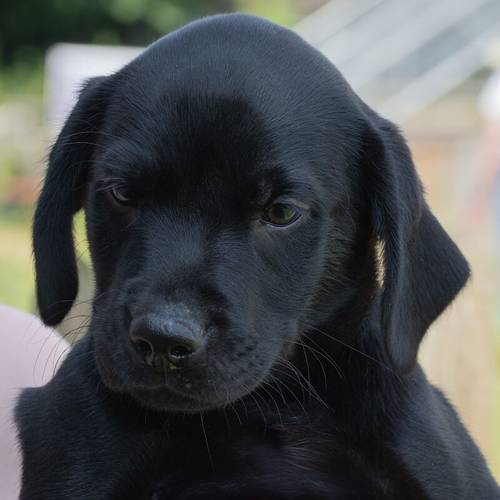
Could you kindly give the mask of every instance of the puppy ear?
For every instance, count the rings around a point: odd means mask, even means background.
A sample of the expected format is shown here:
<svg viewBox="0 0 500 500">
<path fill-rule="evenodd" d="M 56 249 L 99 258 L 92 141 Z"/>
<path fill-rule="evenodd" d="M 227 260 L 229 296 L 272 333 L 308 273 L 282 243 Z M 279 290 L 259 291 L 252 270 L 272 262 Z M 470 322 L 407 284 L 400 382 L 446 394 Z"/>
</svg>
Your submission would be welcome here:
<svg viewBox="0 0 500 500">
<path fill-rule="evenodd" d="M 78 291 L 78 279 L 73 239 L 73 215 L 81 208 L 84 184 L 86 180 L 86 172 L 93 155 L 94 146 L 98 138 L 98 133 L 105 104 L 103 85 L 105 78 L 101 77 L 89 80 L 82 89 L 78 101 L 67 120 L 50 153 L 45 182 L 38 201 L 34 217 L 33 230 L 33 244 L 35 261 L 37 301 L 41 317 L 45 324 L 54 325 L 59 324 L 70 309 Z"/>
<path fill-rule="evenodd" d="M 408 148 L 400 133 L 394 125 L 370 111 L 367 118 L 368 130 L 365 139 L 366 150 L 367 195 L 374 233 L 383 250 L 382 288 L 380 318 L 388 358 L 397 370 L 403 373 L 411 371 L 416 363 L 418 347 L 427 329 L 451 302 L 464 285 L 469 276 L 469 267 L 463 255 L 431 212 L 424 199 L 421 185 Z"/>
</svg>

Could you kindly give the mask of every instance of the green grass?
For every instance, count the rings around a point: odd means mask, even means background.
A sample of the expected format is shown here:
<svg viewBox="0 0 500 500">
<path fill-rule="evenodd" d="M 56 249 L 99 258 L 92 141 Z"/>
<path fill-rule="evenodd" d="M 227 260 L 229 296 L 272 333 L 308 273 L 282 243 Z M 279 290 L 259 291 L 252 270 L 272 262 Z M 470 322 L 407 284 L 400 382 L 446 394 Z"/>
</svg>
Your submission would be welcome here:
<svg viewBox="0 0 500 500">
<path fill-rule="evenodd" d="M 31 214 L 26 212 L 7 215 L 0 213 L 0 302 L 27 311 L 33 311 L 34 281 L 30 237 L 30 226 Z"/>
</svg>

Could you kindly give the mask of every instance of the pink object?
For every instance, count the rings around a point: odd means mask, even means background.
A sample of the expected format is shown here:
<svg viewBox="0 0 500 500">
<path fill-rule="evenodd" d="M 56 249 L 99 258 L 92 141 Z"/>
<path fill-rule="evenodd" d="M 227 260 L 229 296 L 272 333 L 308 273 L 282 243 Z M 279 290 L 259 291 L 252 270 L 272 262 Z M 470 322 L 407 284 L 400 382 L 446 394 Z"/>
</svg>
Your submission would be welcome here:
<svg viewBox="0 0 500 500">
<path fill-rule="evenodd" d="M 21 461 L 18 448 L 16 432 L 13 420 L 13 410 L 17 396 L 22 388 L 43 385 L 51 378 L 65 355 L 69 345 L 57 332 L 43 325 L 37 317 L 31 315 L 7 306 L 0 305 L 0 337 L 1 341 L 0 358 L 0 499 L 5 500 L 13 500 L 18 499 L 21 468 Z"/>
</svg>

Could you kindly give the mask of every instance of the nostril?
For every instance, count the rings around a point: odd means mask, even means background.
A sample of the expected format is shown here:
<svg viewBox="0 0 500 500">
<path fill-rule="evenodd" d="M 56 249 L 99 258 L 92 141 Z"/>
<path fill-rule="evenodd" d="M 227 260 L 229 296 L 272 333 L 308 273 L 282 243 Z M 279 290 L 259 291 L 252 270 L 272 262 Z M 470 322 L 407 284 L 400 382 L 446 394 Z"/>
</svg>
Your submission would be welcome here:
<svg viewBox="0 0 500 500">
<path fill-rule="evenodd" d="M 157 314 L 149 313 L 134 319 L 130 325 L 129 337 L 135 360 L 161 371 L 167 368 L 171 369 L 185 367 L 195 362 L 199 362 L 205 358 L 201 355 L 204 350 L 203 328 L 193 319 L 175 316 L 169 317 L 163 314 Z"/>
<path fill-rule="evenodd" d="M 152 343 L 145 339 L 140 337 L 132 338 L 132 343 L 134 348 L 141 358 L 145 360 L 147 364 L 152 365 L 154 360 L 155 353 Z"/>
<path fill-rule="evenodd" d="M 170 360 L 174 362 L 182 360 L 188 357 L 194 353 L 195 349 L 190 345 L 178 343 L 172 345 L 168 347 L 167 353 Z"/>
</svg>

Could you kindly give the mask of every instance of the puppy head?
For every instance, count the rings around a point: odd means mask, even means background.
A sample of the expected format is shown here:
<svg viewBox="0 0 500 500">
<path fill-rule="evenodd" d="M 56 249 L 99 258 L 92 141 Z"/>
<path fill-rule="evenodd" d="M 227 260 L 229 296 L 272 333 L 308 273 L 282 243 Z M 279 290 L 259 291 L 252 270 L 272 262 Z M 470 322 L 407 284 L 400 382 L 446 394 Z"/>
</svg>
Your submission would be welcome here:
<svg viewBox="0 0 500 500">
<path fill-rule="evenodd" d="M 421 336 L 464 284 L 468 271 L 464 259 L 425 205 L 409 152 L 397 131 L 360 101 L 331 64 L 291 32 L 256 18 L 232 14 L 199 21 L 160 40 L 117 74 L 88 82 L 50 154 L 48 173 L 35 215 L 34 233 L 38 302 L 44 322 L 57 325 L 69 310 L 78 288 L 70 220 L 83 201 L 96 282 L 94 312 L 89 333 L 93 337 L 97 365 L 105 383 L 113 390 L 127 392 L 146 405 L 167 410 L 192 411 L 223 406 L 247 394 L 264 381 L 280 358 L 288 356 L 306 326 L 335 321 L 335 315 L 358 291 L 361 282 L 372 300 L 368 307 L 379 316 L 380 331 L 389 361 L 400 371 L 412 370 Z M 375 241 L 383 244 L 383 284 L 379 286 L 365 259 L 373 263 Z"/>
</svg>

